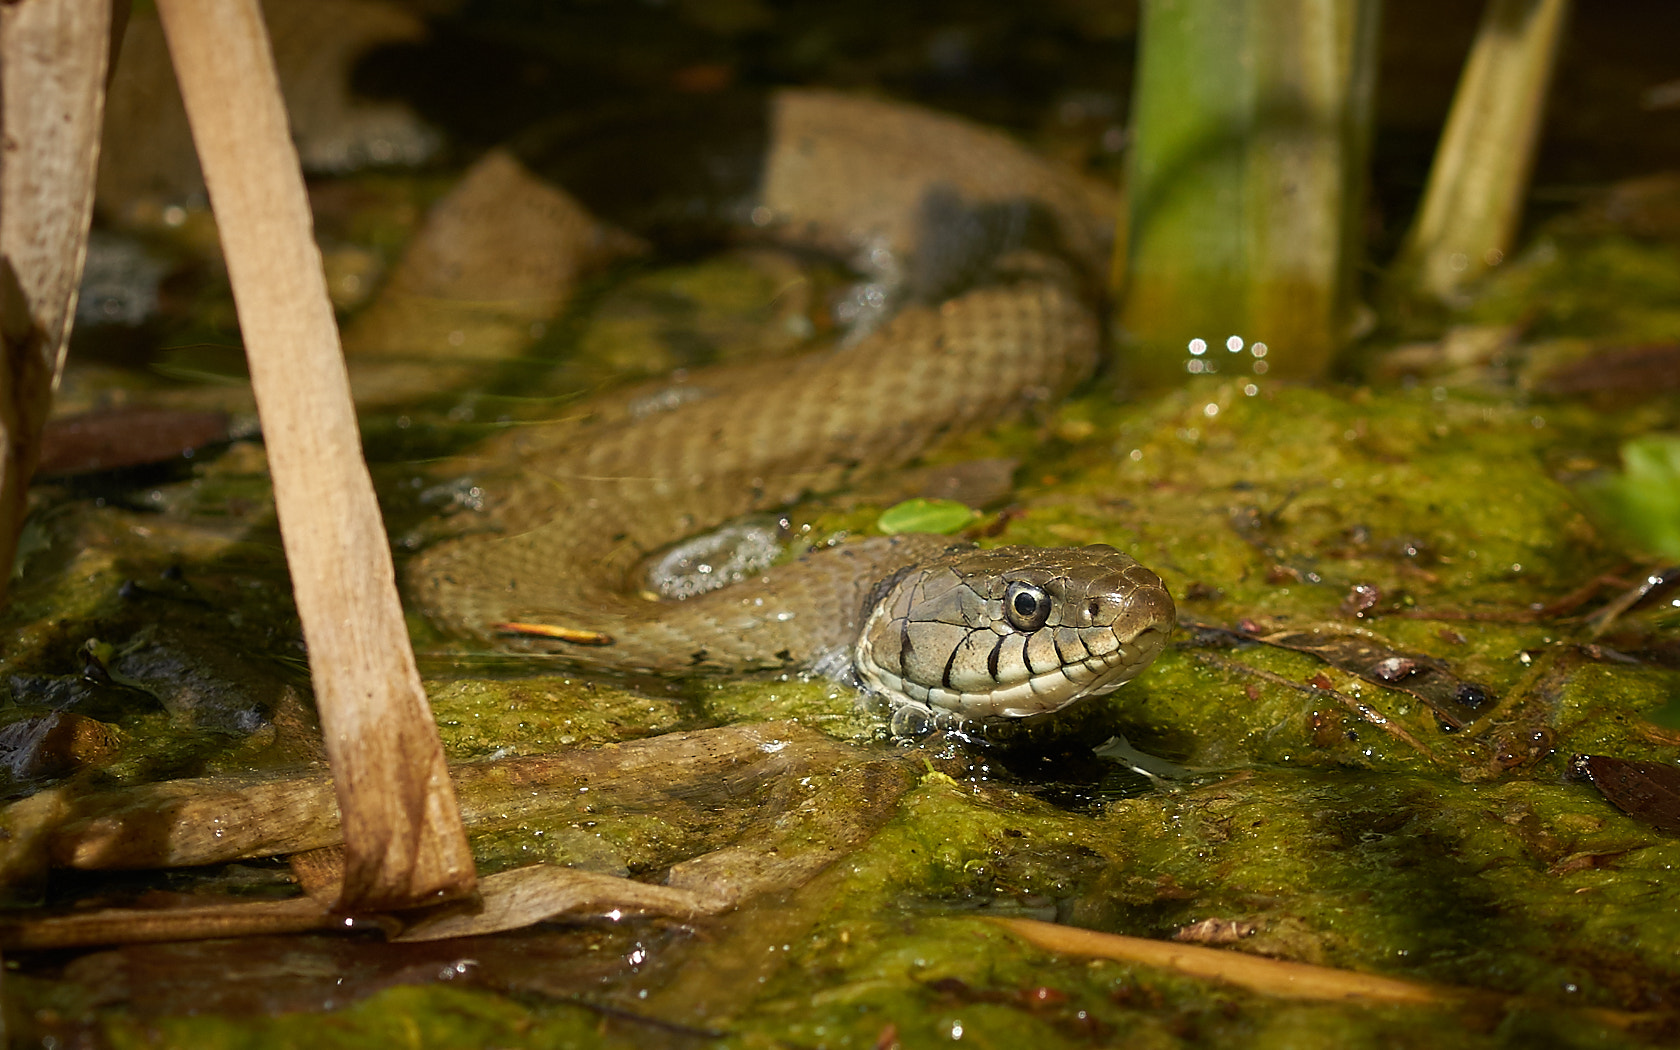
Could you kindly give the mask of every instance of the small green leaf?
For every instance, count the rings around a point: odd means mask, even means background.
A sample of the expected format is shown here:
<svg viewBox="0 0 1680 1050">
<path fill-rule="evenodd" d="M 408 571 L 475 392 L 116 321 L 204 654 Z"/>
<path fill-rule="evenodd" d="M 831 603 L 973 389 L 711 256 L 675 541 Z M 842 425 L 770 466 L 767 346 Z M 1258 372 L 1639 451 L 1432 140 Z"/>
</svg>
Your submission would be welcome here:
<svg viewBox="0 0 1680 1050">
<path fill-rule="evenodd" d="M 883 512 L 877 522 L 878 529 L 887 534 L 912 533 L 952 534 L 965 527 L 978 517 L 977 513 L 965 504 L 953 500 L 916 498 L 899 503 Z"/>
<path fill-rule="evenodd" d="M 1626 442 L 1620 449 L 1625 472 L 1584 484 L 1579 490 L 1606 523 L 1635 547 L 1667 559 L 1680 561 L 1680 434 L 1649 435 Z"/>
</svg>

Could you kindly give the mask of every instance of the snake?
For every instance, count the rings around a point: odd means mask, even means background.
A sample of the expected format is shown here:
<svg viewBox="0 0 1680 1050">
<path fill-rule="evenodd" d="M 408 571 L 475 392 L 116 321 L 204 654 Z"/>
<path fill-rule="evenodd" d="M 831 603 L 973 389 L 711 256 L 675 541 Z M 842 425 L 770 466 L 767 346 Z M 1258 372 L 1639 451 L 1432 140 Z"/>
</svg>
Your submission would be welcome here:
<svg viewBox="0 0 1680 1050">
<path fill-rule="evenodd" d="M 1113 546 L 974 548 L 941 535 L 907 533 L 818 546 L 787 563 L 752 569 L 735 582 L 678 600 L 650 600 L 641 570 L 649 557 L 707 529 L 896 472 L 948 436 L 994 426 L 1054 403 L 1093 373 L 1099 352 L 1096 300 L 1111 249 L 1113 203 L 1100 188 L 1040 158 L 1002 133 L 918 107 L 816 89 L 783 89 L 723 116 L 677 120 L 677 128 L 732 128 L 751 143 L 744 162 L 681 156 L 681 135 L 662 137 L 641 156 L 611 129 L 591 132 L 594 151 L 532 146 L 521 156 L 548 179 L 586 202 L 604 187 L 626 189 L 638 234 L 670 217 L 639 195 L 652 166 L 684 166 L 708 186 L 675 209 L 781 245 L 883 263 L 900 277 L 866 296 L 892 306 L 872 328 L 792 357 L 702 368 L 575 407 L 564 424 L 519 428 L 495 447 L 477 530 L 433 544 L 411 560 L 405 573 L 410 596 L 437 626 L 504 650 L 546 653 L 589 670 L 681 677 L 803 672 L 845 678 L 890 706 L 946 726 L 1036 722 L 1127 683 L 1164 649 L 1176 618 L 1173 600 L 1158 575 Z"/>
</svg>

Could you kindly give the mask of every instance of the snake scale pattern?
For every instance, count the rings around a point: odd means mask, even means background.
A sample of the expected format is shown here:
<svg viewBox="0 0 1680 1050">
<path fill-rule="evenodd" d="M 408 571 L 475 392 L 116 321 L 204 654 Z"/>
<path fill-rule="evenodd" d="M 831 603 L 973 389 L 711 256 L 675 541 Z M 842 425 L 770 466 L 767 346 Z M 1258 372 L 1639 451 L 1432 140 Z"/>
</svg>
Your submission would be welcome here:
<svg viewBox="0 0 1680 1050">
<path fill-rule="evenodd" d="M 966 215 L 1044 216 L 1054 253 L 1009 240 L 992 245 L 985 276 L 936 301 L 912 288 L 895 316 L 852 344 L 779 360 L 701 370 L 657 386 L 602 398 L 563 426 L 522 429 L 494 449 L 506 469 L 486 484 L 490 530 L 445 541 L 414 558 L 408 573 L 409 591 L 429 617 L 447 629 L 508 648 L 556 652 L 570 663 L 635 673 L 715 675 L 814 669 L 847 673 L 895 705 L 965 722 L 1011 721 L 1053 713 L 1082 696 L 1106 694 L 1131 678 L 1161 651 L 1174 620 L 1173 602 L 1156 575 L 1113 548 L 954 550 L 948 537 L 903 534 L 821 549 L 736 584 L 679 601 L 651 601 L 637 593 L 636 569 L 651 553 L 733 518 L 783 507 L 809 494 L 837 490 L 903 466 L 945 435 L 996 424 L 1061 397 L 1095 368 L 1099 331 L 1088 293 L 1106 266 L 1111 218 L 1100 192 L 1034 157 L 1004 137 L 946 115 L 825 92 L 788 90 L 766 102 L 763 156 L 736 211 L 758 233 L 794 246 L 832 252 L 885 251 L 905 260 L 927 255 L 929 203 L 959 201 Z M 507 634 L 504 625 L 536 623 L 598 633 L 597 646 Z"/>
</svg>

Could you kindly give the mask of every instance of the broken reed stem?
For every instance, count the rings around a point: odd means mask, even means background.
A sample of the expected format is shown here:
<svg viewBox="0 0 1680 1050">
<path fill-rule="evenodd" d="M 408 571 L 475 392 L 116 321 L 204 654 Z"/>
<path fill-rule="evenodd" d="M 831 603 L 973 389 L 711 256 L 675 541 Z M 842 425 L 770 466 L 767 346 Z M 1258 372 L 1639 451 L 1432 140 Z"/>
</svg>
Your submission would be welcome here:
<svg viewBox="0 0 1680 1050">
<path fill-rule="evenodd" d="M 1418 1004 L 1444 1002 L 1452 996 L 1448 988 L 1218 949 L 1100 932 L 1034 920 L 1001 918 L 991 920 L 1037 947 L 1065 953 L 1100 957 L 1169 969 L 1188 976 L 1225 981 L 1259 993 L 1293 998 Z"/>
<path fill-rule="evenodd" d="M 663 803 L 687 812 L 705 792 L 753 798 L 755 785 L 787 784 L 823 770 L 825 799 L 758 806 L 761 821 L 737 842 L 673 864 L 662 886 L 545 864 L 504 871 L 479 881 L 480 897 L 394 917 L 365 911 L 356 916 L 399 940 L 430 940 L 501 932 L 564 915 L 657 914 L 687 921 L 728 910 L 751 896 L 789 892 L 853 849 L 890 817 L 914 775 L 898 758 L 859 760 L 854 750 L 811 729 L 784 722 L 722 727 L 557 754 L 472 763 L 455 768 L 466 823 L 488 833 L 570 809 L 584 787 L 593 808 L 621 795 L 644 817 L 659 814 Z M 45 916 L 0 916 L 0 949 L 39 949 L 346 928 L 333 909 L 344 872 L 330 785 L 323 775 L 240 785 L 212 780 L 163 782 L 71 799 L 63 788 L 47 789 L 0 810 L 0 884 L 37 880 L 51 859 L 78 867 L 201 865 L 286 852 L 306 898 L 283 901 L 213 901 L 159 909 L 104 909 Z"/>
<path fill-rule="evenodd" d="M 39 455 L 40 439 L 67 347 L 86 252 L 103 115 L 111 20 L 110 0 L 30 0 L 26 3 L 0 3 L 0 137 L 7 145 L 0 153 L 0 351 L 5 359 L 0 371 L 0 596 L 8 583 L 27 506 L 27 488 Z"/>
<path fill-rule="evenodd" d="M 391 556 L 361 448 L 345 367 L 296 151 L 292 144 L 268 36 L 256 0 L 161 0 L 157 3 L 211 199 L 241 324 L 272 473 L 277 508 L 344 827 L 347 872 L 340 907 L 349 910 L 409 907 L 473 893 L 475 874 L 437 733 L 422 688 L 397 594 Z"/>
<path fill-rule="evenodd" d="M 1394 291 L 1400 298 L 1415 297 L 1453 304 L 1465 289 L 1510 253 L 1521 215 L 1559 44 L 1568 15 L 1569 0 L 1490 0 L 1457 88 L 1419 210 L 1390 276 Z"/>
<path fill-rule="evenodd" d="M 1254 955 L 1241 952 L 1099 932 L 1030 919 L 996 918 L 989 920 L 1042 950 L 1152 966 L 1195 978 L 1221 981 L 1256 993 L 1284 998 L 1352 1003 L 1451 1006 L 1483 1005 L 1497 1010 L 1513 1003 L 1530 1007 L 1560 1005 L 1481 989 L 1437 985 Z M 1623 1029 L 1670 1023 L 1672 1015 L 1666 1011 L 1638 1012 L 1592 1007 L 1575 1007 L 1580 1013 L 1601 1023 Z"/>
<path fill-rule="evenodd" d="M 214 778 L 158 782 L 71 799 L 63 789 L 49 789 L 0 808 L 0 873 L 15 881 L 48 862 L 81 869 L 133 869 L 196 866 L 321 849 L 345 841 L 327 778 L 311 775 L 245 783 Z M 689 794 L 703 786 L 733 785 L 741 792 L 775 774 L 796 754 L 802 764 L 837 769 L 846 759 L 848 748 L 791 723 L 762 723 L 670 734 L 611 746 L 463 764 L 454 769 L 464 823 L 480 832 L 503 828 L 542 812 L 567 806 L 584 784 L 598 796 L 626 787 L 645 799 L 648 791 Z M 854 812 L 869 804 L 855 799 L 848 807 Z"/>
<path fill-rule="evenodd" d="M 0 923 L 0 941 L 12 951 L 77 948 L 111 945 L 261 936 L 346 928 L 343 918 L 334 915 L 328 906 L 305 896 L 275 901 L 241 901 L 172 908 L 108 909 Z"/>
<path fill-rule="evenodd" d="M 364 916 L 349 924 L 332 910 L 331 902 L 308 896 L 278 900 L 229 901 L 161 908 L 113 908 L 26 919 L 0 918 L 0 944 L 8 950 L 43 950 L 257 936 L 320 931 L 381 930 L 393 941 L 420 942 L 505 932 L 561 917 L 610 915 L 659 916 L 690 921 L 734 907 L 737 898 L 543 864 L 497 872 L 481 880 L 481 901 L 452 903 L 424 911 L 410 926 L 392 916 Z"/>
</svg>

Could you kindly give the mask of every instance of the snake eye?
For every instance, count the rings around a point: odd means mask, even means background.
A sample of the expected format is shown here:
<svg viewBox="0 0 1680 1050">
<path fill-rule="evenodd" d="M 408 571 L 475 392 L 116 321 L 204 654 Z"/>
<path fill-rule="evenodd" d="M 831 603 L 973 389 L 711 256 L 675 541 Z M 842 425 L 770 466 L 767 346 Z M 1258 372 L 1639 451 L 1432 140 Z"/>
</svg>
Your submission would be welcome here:
<svg viewBox="0 0 1680 1050">
<path fill-rule="evenodd" d="M 1050 597 L 1040 588 L 1029 583 L 1016 582 L 1009 584 L 1004 597 L 1005 615 L 1012 626 L 1021 631 L 1033 631 L 1043 626 L 1047 620 L 1051 606 Z"/>
</svg>

